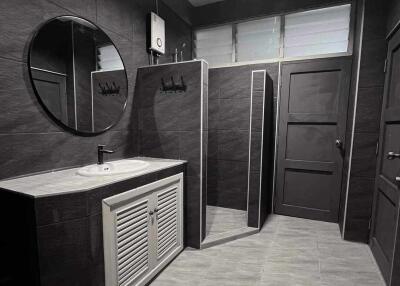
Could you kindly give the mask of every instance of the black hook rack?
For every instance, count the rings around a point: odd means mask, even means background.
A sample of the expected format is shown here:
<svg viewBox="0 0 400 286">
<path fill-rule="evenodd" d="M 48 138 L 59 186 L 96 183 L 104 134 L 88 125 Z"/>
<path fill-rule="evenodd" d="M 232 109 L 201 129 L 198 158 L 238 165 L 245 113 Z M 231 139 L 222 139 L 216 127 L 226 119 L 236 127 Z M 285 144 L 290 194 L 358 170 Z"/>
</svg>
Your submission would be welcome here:
<svg viewBox="0 0 400 286">
<path fill-rule="evenodd" d="M 120 86 L 116 86 L 115 82 L 114 81 L 110 84 L 106 82 L 105 85 L 103 85 L 100 83 L 99 82 L 99 87 L 100 89 L 99 94 L 100 94 L 104 96 L 119 96 L 120 94 Z"/>
<path fill-rule="evenodd" d="M 164 79 L 165 78 L 161 78 L 161 86 L 160 90 L 163 92 L 186 92 L 187 88 L 182 75 L 180 78 L 180 84 L 175 83 L 174 78 L 172 75 L 169 83 L 166 83 Z"/>
</svg>

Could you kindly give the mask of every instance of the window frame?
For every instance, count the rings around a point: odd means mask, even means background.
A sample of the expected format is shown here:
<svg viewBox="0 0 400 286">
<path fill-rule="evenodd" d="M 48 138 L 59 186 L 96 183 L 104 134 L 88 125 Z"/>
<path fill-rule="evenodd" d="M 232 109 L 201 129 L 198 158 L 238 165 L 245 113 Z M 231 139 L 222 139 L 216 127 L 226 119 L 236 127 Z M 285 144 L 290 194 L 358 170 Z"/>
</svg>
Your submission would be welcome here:
<svg viewBox="0 0 400 286">
<path fill-rule="evenodd" d="M 192 30 L 192 41 L 194 41 L 196 30 L 205 29 L 227 25 L 231 25 L 232 27 L 233 52 L 232 61 L 228 63 L 212 66 L 209 68 L 214 68 L 238 66 L 253 64 L 272 63 L 314 59 L 339 57 L 344 56 L 350 56 L 353 54 L 354 42 L 355 19 L 356 13 L 356 0 L 352 0 L 346 1 L 329 5 L 317 6 L 312 8 L 277 14 L 273 14 L 254 17 L 242 20 L 222 23 L 213 25 L 199 26 Z M 284 57 L 284 48 L 285 26 L 285 16 L 298 13 L 322 9 L 327 8 L 331 8 L 345 5 L 350 5 L 350 18 L 349 27 L 348 46 L 346 52 L 342 52 L 323 54 L 319 54 L 304 56 L 288 57 Z M 238 24 L 261 19 L 273 18 L 278 16 L 280 19 L 280 38 L 279 57 L 275 58 L 249 61 L 244 61 L 238 62 L 236 57 L 237 49 L 236 45 L 237 43 L 236 32 Z M 195 59 L 195 45 L 192 45 L 192 58 Z"/>
</svg>

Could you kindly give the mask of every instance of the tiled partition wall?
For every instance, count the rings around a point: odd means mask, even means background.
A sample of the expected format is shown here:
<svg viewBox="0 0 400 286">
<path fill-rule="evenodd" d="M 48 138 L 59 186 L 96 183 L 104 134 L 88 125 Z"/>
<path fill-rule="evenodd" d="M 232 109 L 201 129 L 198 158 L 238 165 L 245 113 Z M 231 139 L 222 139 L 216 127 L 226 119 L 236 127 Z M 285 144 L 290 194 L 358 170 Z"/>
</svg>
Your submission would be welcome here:
<svg viewBox="0 0 400 286">
<path fill-rule="evenodd" d="M 201 241 L 204 236 L 204 220 L 202 203 L 206 188 L 206 181 L 207 127 L 207 96 L 206 91 L 208 67 L 204 61 L 192 61 L 188 62 L 145 67 L 138 69 L 137 87 L 134 102 L 137 111 L 139 122 L 139 135 L 138 140 L 139 154 L 144 156 L 188 160 L 186 188 L 184 192 L 185 202 L 185 240 L 188 246 L 199 248 Z M 162 91 L 162 79 L 167 86 L 173 81 L 177 84 L 181 84 L 181 77 L 188 89 L 184 92 Z"/>
<path fill-rule="evenodd" d="M 243 210 L 247 210 L 249 175 L 250 111 L 254 114 L 253 136 L 261 135 L 261 123 L 255 118 L 262 118 L 262 94 L 263 83 L 259 81 L 264 78 L 262 72 L 255 74 L 254 94 L 252 91 L 252 71 L 266 71 L 266 87 L 270 86 L 269 92 L 265 89 L 267 99 L 274 99 L 274 107 L 276 103 L 278 74 L 278 63 L 262 64 L 210 69 L 209 74 L 209 106 L 208 110 L 209 130 L 208 162 L 207 179 L 208 184 L 207 195 L 207 204 L 218 206 Z M 256 164 L 251 164 L 250 181 L 252 188 L 260 174 Z M 259 144 L 253 146 L 253 151 L 257 150 L 261 151 L 261 139 L 253 137 L 251 142 Z M 269 111 L 265 116 L 271 126 L 275 125 L 269 117 L 276 112 Z M 272 135 L 268 140 L 273 141 Z M 248 198 L 253 201 L 253 197 Z M 254 157 L 256 153 L 252 153 Z"/>
<path fill-rule="evenodd" d="M 270 209 L 272 198 L 272 172 L 273 170 L 271 162 L 273 157 L 273 126 L 274 122 L 273 109 L 273 81 L 264 69 L 252 71 L 251 82 L 251 100 L 249 137 L 248 180 L 247 195 L 248 227 L 261 228 L 265 220 Z"/>
<path fill-rule="evenodd" d="M 358 2 L 357 22 L 355 40 L 351 97 L 349 103 L 347 138 L 351 138 L 354 133 L 353 141 L 347 139 L 346 153 L 345 176 L 347 181 L 343 182 L 343 188 L 348 193 L 342 192 L 341 202 L 344 219 L 340 219 L 340 224 L 344 224 L 343 230 L 345 239 L 365 242 L 369 241 L 369 226 L 375 181 L 376 161 L 376 149 L 379 132 L 380 115 L 384 81 L 384 65 L 386 54 L 386 26 L 384 5 L 378 0 L 365 1 L 364 15 L 362 15 L 363 1 Z M 349 152 L 353 143 L 352 153 Z M 350 165 L 351 171 L 347 173 Z"/>
<path fill-rule="evenodd" d="M 65 1 L 57 0 L 17 0 L 13 1 L 0 1 L 0 114 L 0 158 L 1 164 L 0 179 L 36 172 L 93 163 L 96 162 L 96 144 L 107 144 L 110 149 L 116 150 L 112 158 L 121 158 L 133 156 L 137 154 L 133 139 L 135 138 L 137 121 L 132 112 L 132 103 L 137 67 L 146 65 L 148 61 L 146 50 L 146 15 L 155 6 L 153 1 L 140 1 L 141 7 L 137 1 L 123 0 L 107 1 L 103 0 Z M 115 43 L 121 54 L 128 72 L 129 94 L 127 108 L 121 121 L 109 131 L 101 135 L 93 137 L 81 137 L 70 134 L 52 122 L 38 102 L 32 90 L 27 68 L 27 48 L 36 28 L 46 20 L 61 15 L 72 15 L 84 17 L 100 26 Z M 161 58 L 162 62 L 170 61 L 171 52 L 185 41 L 190 51 L 191 35 L 191 27 L 159 0 L 159 13 L 166 21 L 166 33 L 167 55 Z M 185 53 L 186 58 L 190 59 L 190 53 Z"/>
</svg>

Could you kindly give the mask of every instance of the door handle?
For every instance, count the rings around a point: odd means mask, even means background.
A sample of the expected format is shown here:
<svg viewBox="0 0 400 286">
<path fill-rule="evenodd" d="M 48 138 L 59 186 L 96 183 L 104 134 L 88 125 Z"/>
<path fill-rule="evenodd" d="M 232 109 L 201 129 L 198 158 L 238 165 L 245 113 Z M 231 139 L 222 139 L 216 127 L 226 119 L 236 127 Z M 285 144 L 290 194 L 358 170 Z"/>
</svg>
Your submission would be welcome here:
<svg viewBox="0 0 400 286">
<path fill-rule="evenodd" d="M 389 160 L 399 159 L 400 158 L 400 154 L 396 153 L 391 151 L 392 152 L 388 152 L 387 157 L 388 161 Z"/>
<path fill-rule="evenodd" d="M 338 148 L 340 152 L 341 156 L 344 156 L 345 153 L 344 148 L 343 141 L 339 139 L 337 139 L 336 138 L 335 143 L 336 148 Z"/>
<path fill-rule="evenodd" d="M 339 149 L 343 150 L 343 143 L 340 139 L 336 139 L 335 142 L 335 146 Z"/>
<path fill-rule="evenodd" d="M 151 224 L 154 224 L 154 219 L 153 214 L 154 216 L 154 211 L 149 211 L 149 219 L 151 220 Z"/>
</svg>

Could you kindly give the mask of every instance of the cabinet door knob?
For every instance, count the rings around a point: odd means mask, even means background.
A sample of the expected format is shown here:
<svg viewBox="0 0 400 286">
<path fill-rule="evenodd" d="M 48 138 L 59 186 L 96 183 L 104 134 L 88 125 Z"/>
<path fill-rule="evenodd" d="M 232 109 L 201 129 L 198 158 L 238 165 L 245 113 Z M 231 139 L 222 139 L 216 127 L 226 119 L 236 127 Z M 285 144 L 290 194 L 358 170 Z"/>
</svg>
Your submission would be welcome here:
<svg viewBox="0 0 400 286">
<path fill-rule="evenodd" d="M 392 152 L 388 152 L 387 157 L 388 161 L 389 160 L 399 159 L 400 158 L 400 154 L 396 153 L 391 151 Z"/>
</svg>

